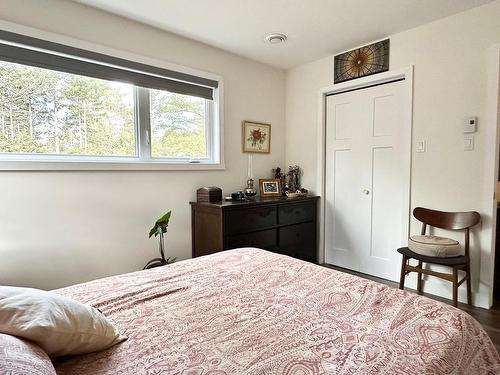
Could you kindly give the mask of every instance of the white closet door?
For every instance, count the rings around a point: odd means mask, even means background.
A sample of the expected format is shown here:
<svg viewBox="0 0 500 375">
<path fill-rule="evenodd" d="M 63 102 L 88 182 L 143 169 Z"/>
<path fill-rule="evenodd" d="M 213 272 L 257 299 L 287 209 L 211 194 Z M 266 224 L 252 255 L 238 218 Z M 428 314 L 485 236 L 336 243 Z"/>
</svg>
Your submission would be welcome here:
<svg viewBox="0 0 500 375">
<path fill-rule="evenodd" d="M 362 192 L 366 188 L 367 170 L 364 159 L 363 134 L 365 130 L 367 108 L 364 98 L 356 92 L 341 94 L 327 97 L 327 129 L 326 133 L 327 141 L 326 176 L 326 218 L 325 239 L 327 247 L 326 256 L 327 263 L 350 269 L 358 270 L 361 256 L 361 249 L 368 247 L 368 232 L 365 228 L 370 225 L 368 211 L 370 197 Z"/>
<path fill-rule="evenodd" d="M 406 243 L 408 229 L 409 197 L 409 165 L 411 138 L 411 124 L 406 120 L 409 100 L 405 96 L 405 83 L 401 81 L 327 97 L 326 200 L 325 242 L 327 263 L 396 281 L 399 275 L 399 257 L 396 249 Z"/>
</svg>

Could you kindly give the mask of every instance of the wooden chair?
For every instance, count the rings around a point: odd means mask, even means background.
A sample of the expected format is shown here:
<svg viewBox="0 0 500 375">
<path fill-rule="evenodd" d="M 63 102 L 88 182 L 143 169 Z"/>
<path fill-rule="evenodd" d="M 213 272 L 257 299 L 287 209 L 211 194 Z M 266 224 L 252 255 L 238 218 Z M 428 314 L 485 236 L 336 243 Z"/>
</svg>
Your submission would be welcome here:
<svg viewBox="0 0 500 375">
<path fill-rule="evenodd" d="M 480 214 L 474 211 L 466 212 L 444 212 L 418 207 L 413 210 L 414 217 L 423 223 L 421 233 L 424 236 L 428 226 L 449 230 L 465 230 L 465 243 L 464 241 L 465 254 L 453 257 L 437 257 L 421 255 L 412 251 L 407 247 L 396 250 L 402 254 L 402 263 L 400 283 L 399 289 L 404 289 L 405 276 L 412 272 L 418 272 L 417 285 L 417 289 L 420 294 L 422 291 L 422 274 L 435 276 L 453 283 L 453 305 L 457 308 L 458 294 L 458 288 L 465 280 L 467 288 L 467 303 L 471 305 L 471 288 L 470 265 L 469 249 L 470 241 L 470 228 L 474 226 L 480 222 Z M 423 268 L 423 263 L 436 264 L 451 267 L 453 271 L 451 274 L 429 270 Z M 458 276 L 459 269 L 465 271 L 465 276 L 459 283 Z M 414 259 L 418 261 L 417 267 L 408 264 L 409 259 Z"/>
</svg>

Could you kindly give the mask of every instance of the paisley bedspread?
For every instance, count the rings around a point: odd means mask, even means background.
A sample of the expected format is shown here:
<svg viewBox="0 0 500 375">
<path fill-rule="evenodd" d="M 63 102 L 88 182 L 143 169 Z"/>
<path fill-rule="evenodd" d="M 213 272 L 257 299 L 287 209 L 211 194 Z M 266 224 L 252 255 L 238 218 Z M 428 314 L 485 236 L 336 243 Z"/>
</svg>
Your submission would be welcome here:
<svg viewBox="0 0 500 375">
<path fill-rule="evenodd" d="M 500 374 L 500 358 L 490 339 L 478 323 L 466 313 L 431 299 L 330 269 L 254 248 L 244 248 L 179 262 L 165 267 L 106 278 L 57 290 L 57 292 L 98 308 L 128 336 L 128 340 L 105 351 L 65 359 L 56 364 L 57 374 L 92 375 L 156 375 L 293 374 L 297 375 L 318 374 L 465 374 Z"/>
</svg>

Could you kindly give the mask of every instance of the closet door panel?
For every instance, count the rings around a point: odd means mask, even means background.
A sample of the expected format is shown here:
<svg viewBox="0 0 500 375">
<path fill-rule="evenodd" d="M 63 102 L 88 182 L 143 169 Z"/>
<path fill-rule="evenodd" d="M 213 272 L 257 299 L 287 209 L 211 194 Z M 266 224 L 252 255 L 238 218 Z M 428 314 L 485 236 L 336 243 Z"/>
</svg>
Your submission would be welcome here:
<svg viewBox="0 0 500 375">
<path fill-rule="evenodd" d="M 360 250 L 368 245 L 368 239 L 366 229 L 369 200 L 364 196 L 363 187 L 366 176 L 360 172 L 363 168 L 363 149 L 361 141 L 365 126 L 364 111 L 359 109 L 366 107 L 366 101 L 358 96 L 349 93 L 341 96 L 332 96 L 327 99 L 327 152 L 326 175 L 327 184 L 326 197 L 326 217 L 325 240 L 328 250 L 326 254 L 326 262 L 342 267 L 357 270 L 359 269 L 360 256 Z"/>
<path fill-rule="evenodd" d="M 406 243 L 408 233 L 409 211 L 409 163 L 411 143 L 411 121 L 406 120 L 409 109 L 404 81 L 382 85 L 327 97 L 326 152 L 326 166 L 325 259 L 327 263 L 392 280 L 398 280 L 400 260 L 396 249 Z"/>
</svg>

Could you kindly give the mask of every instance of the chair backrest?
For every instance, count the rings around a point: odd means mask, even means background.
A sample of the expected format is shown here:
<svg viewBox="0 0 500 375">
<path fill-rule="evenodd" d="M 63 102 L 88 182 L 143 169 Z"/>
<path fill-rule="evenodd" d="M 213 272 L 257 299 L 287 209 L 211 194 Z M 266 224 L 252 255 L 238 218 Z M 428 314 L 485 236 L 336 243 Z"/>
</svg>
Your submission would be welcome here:
<svg viewBox="0 0 500 375">
<path fill-rule="evenodd" d="M 479 223 L 481 218 L 479 213 L 474 211 L 464 212 L 445 212 L 419 207 L 418 207 L 413 210 L 414 217 L 423 223 L 421 233 L 423 235 L 425 234 L 427 225 L 443 229 L 452 230 L 465 230 L 465 240 L 464 247 L 466 256 L 469 256 L 470 238 L 470 228 Z"/>
<path fill-rule="evenodd" d="M 464 212 L 446 212 L 429 209 L 421 207 L 418 207 L 413 210 L 414 217 L 423 223 L 438 228 L 452 230 L 460 230 L 469 228 L 474 226 L 480 222 L 480 214 L 474 211 Z"/>
</svg>

